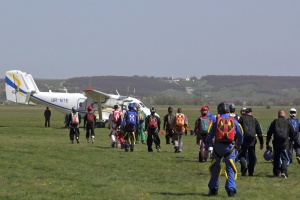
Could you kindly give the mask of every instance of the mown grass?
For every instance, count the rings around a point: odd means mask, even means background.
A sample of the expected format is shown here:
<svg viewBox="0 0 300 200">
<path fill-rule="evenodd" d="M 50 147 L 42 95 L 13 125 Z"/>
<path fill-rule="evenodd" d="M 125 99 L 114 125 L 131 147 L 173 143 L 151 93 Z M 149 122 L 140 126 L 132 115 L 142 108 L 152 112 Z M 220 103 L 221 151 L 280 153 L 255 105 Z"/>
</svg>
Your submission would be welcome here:
<svg viewBox="0 0 300 200">
<path fill-rule="evenodd" d="M 209 163 L 198 163 L 198 154 L 194 136 L 188 135 L 184 137 L 184 143 L 183 152 L 179 154 L 174 153 L 173 146 L 165 144 L 165 137 L 161 134 L 162 148 L 161 153 L 148 153 L 145 145 L 137 144 L 133 153 L 125 153 L 122 149 L 111 149 L 107 129 L 96 129 L 96 144 L 86 143 L 83 128 L 81 132 L 81 144 L 70 144 L 67 129 L 62 128 L 64 115 L 52 110 L 51 128 L 44 128 L 43 107 L 7 106 L 0 106 L 0 154 L 1 158 L 0 177 L 1 182 L 0 193 L 0 199 L 207 199 L 218 199 L 227 197 L 224 187 L 225 178 L 222 174 L 218 197 L 213 198 L 207 197 L 209 176 L 208 169 Z M 257 149 L 258 160 L 254 177 L 238 177 L 237 184 L 238 198 L 243 199 L 299 199 L 298 186 L 300 177 L 299 173 L 300 165 L 294 163 L 289 166 L 289 179 L 273 178 L 272 173 L 272 164 L 263 160 L 263 152 Z M 276 117 L 277 108 L 268 109 L 262 108 L 254 108 L 254 113 L 265 129 L 270 122 Z M 199 112 L 199 108 L 188 107 L 183 109 L 188 116 L 191 128 Z M 167 108 L 157 108 L 158 112 L 162 118 Z M 238 170 L 241 165 L 237 164 Z M 214 107 L 211 112 L 215 112 Z"/>
</svg>

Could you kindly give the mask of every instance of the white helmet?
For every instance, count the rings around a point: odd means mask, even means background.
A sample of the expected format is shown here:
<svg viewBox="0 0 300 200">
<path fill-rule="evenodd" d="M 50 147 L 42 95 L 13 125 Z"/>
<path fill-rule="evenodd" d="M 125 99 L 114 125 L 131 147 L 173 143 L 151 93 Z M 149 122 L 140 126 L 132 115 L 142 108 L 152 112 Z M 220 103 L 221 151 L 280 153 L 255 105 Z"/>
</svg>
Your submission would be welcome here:
<svg viewBox="0 0 300 200">
<path fill-rule="evenodd" d="M 297 114 L 297 110 L 295 108 L 291 108 L 289 112 L 289 113 L 291 117 L 295 117 Z"/>
</svg>

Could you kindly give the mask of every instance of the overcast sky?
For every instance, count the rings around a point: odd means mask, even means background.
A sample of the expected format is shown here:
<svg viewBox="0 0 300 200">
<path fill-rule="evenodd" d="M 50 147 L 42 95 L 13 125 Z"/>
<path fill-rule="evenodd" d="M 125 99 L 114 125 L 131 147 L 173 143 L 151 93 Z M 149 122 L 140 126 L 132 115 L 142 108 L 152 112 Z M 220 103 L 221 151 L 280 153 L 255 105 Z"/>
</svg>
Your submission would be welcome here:
<svg viewBox="0 0 300 200">
<path fill-rule="evenodd" d="M 282 76 L 299 76 L 300 58 L 300 0 L 253 0 L 249 1 L 233 0 L 88 0 L 0 0 L 0 72 L 4 78 L 5 71 L 15 69 L 31 73 L 34 78 L 41 78 L 60 79 L 84 76 L 117 75 L 131 76 L 136 75 L 142 76 L 175 77 L 214 75 L 259 75 Z"/>
</svg>

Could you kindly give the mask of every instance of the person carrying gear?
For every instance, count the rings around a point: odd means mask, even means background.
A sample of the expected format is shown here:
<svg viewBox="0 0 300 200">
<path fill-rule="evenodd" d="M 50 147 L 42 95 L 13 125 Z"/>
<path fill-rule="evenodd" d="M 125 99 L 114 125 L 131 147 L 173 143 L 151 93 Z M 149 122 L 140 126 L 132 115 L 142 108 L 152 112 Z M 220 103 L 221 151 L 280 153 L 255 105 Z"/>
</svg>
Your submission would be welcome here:
<svg viewBox="0 0 300 200">
<path fill-rule="evenodd" d="M 280 174 L 282 178 L 287 178 L 288 176 L 287 171 L 287 167 L 289 162 L 289 158 L 287 152 L 289 144 L 289 139 L 295 142 L 297 142 L 297 133 L 295 132 L 293 127 L 289 120 L 285 119 L 285 113 L 283 110 L 279 110 L 278 113 L 278 119 L 276 119 L 270 124 L 269 129 L 267 132 L 266 145 L 268 149 L 271 148 L 269 145 L 272 135 L 273 137 L 273 142 L 272 140 L 274 153 L 273 156 L 273 172 L 274 176 L 280 176 Z"/>
<path fill-rule="evenodd" d="M 207 104 L 206 106 L 208 110 L 207 115 L 206 116 L 210 119 L 212 123 L 215 123 L 216 121 L 216 115 L 214 115 L 209 111 L 209 107 Z M 213 150 L 213 141 L 209 146 L 209 150 L 210 156 L 212 154 Z"/>
<path fill-rule="evenodd" d="M 173 144 L 172 136 L 173 138 L 173 129 L 171 127 L 171 123 L 175 116 L 173 113 L 173 109 L 172 107 L 168 107 L 168 114 L 165 115 L 164 118 L 163 131 L 164 129 L 165 133 L 166 144 L 170 144 L 170 138 L 172 141 Z"/>
<path fill-rule="evenodd" d="M 225 171 L 226 181 L 225 188 L 229 197 L 233 197 L 237 195 L 236 186 L 237 171 L 235 166 L 235 162 L 236 150 L 239 150 L 243 141 L 243 134 L 242 129 L 237 120 L 229 116 L 229 104 L 224 102 L 219 104 L 217 108 L 219 116 L 217 116 L 216 122 L 214 122 L 210 131 L 205 141 L 205 150 L 208 155 L 208 148 L 213 138 L 215 138 L 214 149 L 212 156 L 212 161 L 209 168 L 211 176 L 210 180 L 208 184 L 209 190 L 209 196 L 214 196 L 218 195 L 218 191 L 220 178 L 219 177 L 222 171 L 220 163 L 223 158 L 226 166 L 224 170 Z"/>
<path fill-rule="evenodd" d="M 45 123 L 45 127 L 50 127 L 50 123 L 51 111 L 50 112 L 49 107 L 46 107 L 46 110 L 44 112 Z"/>
<path fill-rule="evenodd" d="M 72 111 L 69 115 L 69 127 L 70 131 L 69 134 L 71 142 L 72 143 L 74 143 L 74 135 L 76 138 L 77 143 L 80 143 L 79 140 L 80 133 L 79 128 L 79 126 L 81 122 L 81 117 L 79 113 L 77 111 L 75 107 L 72 107 Z"/>
<path fill-rule="evenodd" d="M 137 145 L 139 143 L 139 139 L 141 135 L 141 140 L 144 145 L 146 140 L 145 129 L 145 121 L 146 115 L 144 111 L 142 110 L 141 109 L 140 105 L 138 104 L 136 108 L 137 108 L 137 112 L 139 123 L 139 128 L 138 126 L 135 136 Z"/>
<path fill-rule="evenodd" d="M 110 114 L 108 122 L 108 128 L 110 131 L 109 138 L 110 136 L 111 141 L 111 145 L 113 148 L 117 145 L 118 147 L 122 146 L 122 143 L 124 143 L 123 139 L 119 136 L 120 132 L 120 130 L 122 122 L 122 113 L 119 109 L 119 107 L 118 105 L 114 105 L 114 109 Z M 119 141 L 118 139 L 119 137 Z M 120 140 L 121 138 L 121 142 Z"/>
<path fill-rule="evenodd" d="M 133 103 L 129 103 L 128 108 L 128 109 L 124 115 L 122 126 L 124 127 L 124 133 L 125 147 L 125 151 L 128 152 L 130 147 L 130 151 L 132 152 L 134 151 L 135 137 L 135 132 L 138 127 L 139 127 L 139 123 L 137 115 L 137 113 L 134 109 L 134 107 Z"/>
<path fill-rule="evenodd" d="M 94 132 L 96 121 L 96 117 L 93 113 L 93 111 L 92 106 L 88 106 L 87 110 L 88 112 L 84 117 L 84 130 L 86 130 L 86 139 L 89 144 L 89 139 L 91 136 L 92 143 L 94 143 L 95 136 L 95 132 Z"/>
<path fill-rule="evenodd" d="M 159 117 L 155 114 L 156 111 L 154 107 L 151 107 L 150 110 L 151 114 L 146 117 L 145 122 L 145 126 L 147 133 L 147 140 L 148 152 L 153 152 L 152 146 L 153 142 L 154 142 L 158 153 L 159 152 L 162 151 L 161 150 L 159 134 L 161 121 Z"/>
<path fill-rule="evenodd" d="M 255 152 L 255 146 L 257 142 L 256 140 L 256 136 L 258 137 L 260 144 L 260 150 L 263 150 L 263 143 L 264 145 L 261 127 L 256 118 L 253 117 L 251 108 L 247 108 L 244 115 L 239 119 L 239 122 L 243 129 L 244 134 L 244 138 L 238 158 L 240 160 L 241 166 L 241 170 L 242 176 L 246 176 L 247 171 L 248 169 L 248 174 L 249 176 L 253 176 L 254 170 L 255 165 L 257 160 Z M 247 159 L 248 161 L 248 166 L 247 163 Z"/>
<path fill-rule="evenodd" d="M 183 142 L 183 134 L 185 134 L 188 130 L 188 118 L 182 112 L 182 108 L 178 108 L 178 112 L 175 115 L 171 124 L 172 124 L 174 134 L 173 135 L 173 141 L 174 145 L 175 153 L 179 153 L 182 152 Z"/>
<path fill-rule="evenodd" d="M 292 125 L 294 129 L 294 130 L 297 134 L 297 142 L 293 142 L 291 139 L 289 142 L 289 149 L 288 153 L 290 161 L 290 163 L 292 163 L 293 157 L 293 149 L 295 149 L 296 153 L 296 158 L 298 162 L 299 165 L 300 163 L 300 140 L 299 136 L 300 126 L 300 121 L 296 118 L 297 112 L 298 111 L 294 108 L 291 108 L 289 112 L 290 118 L 288 119 Z"/>
<path fill-rule="evenodd" d="M 230 105 L 229 103 L 230 115 L 230 116 L 236 118 L 234 119 L 239 120 L 240 116 L 239 117 L 236 113 L 235 115 L 235 105 L 236 104 L 232 103 Z"/>
<path fill-rule="evenodd" d="M 197 119 L 195 123 L 194 134 L 196 134 L 196 141 L 198 145 L 199 157 L 199 162 L 207 161 L 208 157 L 209 156 L 205 154 L 204 147 L 204 143 L 208 133 L 209 133 L 212 123 L 212 121 L 207 117 L 208 109 L 206 106 L 202 106 L 200 112 L 201 112 L 201 116 Z"/>
</svg>

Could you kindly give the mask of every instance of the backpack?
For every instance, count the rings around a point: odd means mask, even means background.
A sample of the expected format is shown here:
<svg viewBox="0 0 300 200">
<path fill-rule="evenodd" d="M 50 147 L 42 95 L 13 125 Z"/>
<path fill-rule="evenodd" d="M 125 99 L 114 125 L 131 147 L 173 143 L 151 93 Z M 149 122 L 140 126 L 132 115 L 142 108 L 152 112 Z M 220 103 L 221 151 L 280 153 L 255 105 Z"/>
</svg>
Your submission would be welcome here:
<svg viewBox="0 0 300 200">
<path fill-rule="evenodd" d="M 203 135 L 203 134 L 207 135 L 207 133 L 208 133 L 211 122 L 211 120 L 210 119 L 206 117 L 207 118 L 200 117 L 198 121 L 198 129 L 199 133 Z"/>
<path fill-rule="evenodd" d="M 92 113 L 88 113 L 87 116 L 87 123 L 92 124 L 94 124 L 94 114 Z"/>
<path fill-rule="evenodd" d="M 221 118 L 219 115 L 217 118 L 217 123 L 215 139 L 220 142 L 222 143 L 223 142 L 225 143 L 234 141 L 235 135 L 235 126 L 234 119 L 233 117 L 227 118 Z"/>
<path fill-rule="evenodd" d="M 121 115 L 120 111 L 113 111 L 113 117 L 112 121 L 116 124 L 118 125 L 121 124 Z"/>
<path fill-rule="evenodd" d="M 79 118 L 78 113 L 74 114 L 73 112 L 71 115 L 71 123 L 74 124 L 79 124 Z"/>
<path fill-rule="evenodd" d="M 250 116 L 245 116 L 241 118 L 241 123 L 244 133 L 244 137 L 255 138 L 256 136 L 256 125 L 255 120 L 256 122 L 255 118 L 254 118 Z"/>
<path fill-rule="evenodd" d="M 288 121 L 282 118 L 281 118 L 274 120 L 274 139 L 275 139 L 279 142 L 280 142 L 284 143 L 288 138 L 288 132 L 287 134 L 288 125 Z"/>
<path fill-rule="evenodd" d="M 158 125 L 156 117 L 151 117 L 150 115 L 149 119 L 148 128 L 151 129 L 157 129 L 158 127 Z"/>
<path fill-rule="evenodd" d="M 137 117 L 137 113 L 134 111 L 127 111 L 126 114 L 126 126 L 134 126 L 136 125 Z"/>
<path fill-rule="evenodd" d="M 185 119 L 184 114 L 180 113 L 177 113 L 175 117 L 175 126 L 180 127 L 184 126 L 184 123 Z"/>
<path fill-rule="evenodd" d="M 144 115 L 143 111 L 139 111 L 141 112 L 138 112 L 138 119 L 140 123 L 143 123 L 145 119 L 144 120 Z"/>
</svg>

